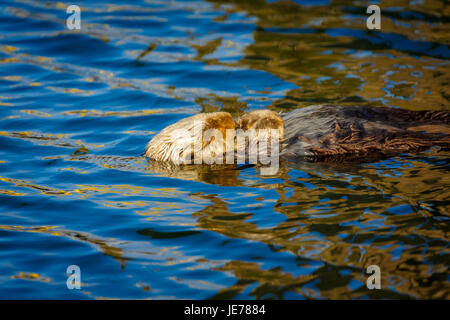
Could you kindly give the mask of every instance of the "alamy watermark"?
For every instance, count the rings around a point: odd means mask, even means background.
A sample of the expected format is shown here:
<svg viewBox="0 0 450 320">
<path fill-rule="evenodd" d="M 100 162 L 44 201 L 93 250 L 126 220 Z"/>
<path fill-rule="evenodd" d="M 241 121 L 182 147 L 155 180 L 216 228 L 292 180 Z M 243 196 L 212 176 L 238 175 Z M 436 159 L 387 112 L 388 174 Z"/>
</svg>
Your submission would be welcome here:
<svg viewBox="0 0 450 320">
<path fill-rule="evenodd" d="M 370 5 L 367 9 L 366 13 L 372 15 L 367 18 L 366 24 L 368 29 L 372 30 L 377 29 L 381 29 L 381 10 L 379 6 L 375 5 Z"/>
<path fill-rule="evenodd" d="M 67 267 L 66 273 L 68 277 L 68 278 L 66 282 L 67 288 L 70 290 L 77 289 L 81 289 L 81 271 L 79 266 L 77 265 L 71 265 Z"/>
<path fill-rule="evenodd" d="M 81 28 L 81 10 L 79 6 L 75 5 L 71 5 L 67 7 L 66 12 L 68 14 L 72 14 L 67 18 L 66 23 L 66 25 L 69 30 L 75 30 L 73 29 L 80 30 Z"/>
<path fill-rule="evenodd" d="M 379 266 L 375 265 L 370 265 L 369 267 L 368 265 L 366 272 L 367 274 L 371 274 L 368 278 L 366 284 L 368 289 L 370 290 L 377 289 L 381 289 L 381 271 Z"/>
</svg>

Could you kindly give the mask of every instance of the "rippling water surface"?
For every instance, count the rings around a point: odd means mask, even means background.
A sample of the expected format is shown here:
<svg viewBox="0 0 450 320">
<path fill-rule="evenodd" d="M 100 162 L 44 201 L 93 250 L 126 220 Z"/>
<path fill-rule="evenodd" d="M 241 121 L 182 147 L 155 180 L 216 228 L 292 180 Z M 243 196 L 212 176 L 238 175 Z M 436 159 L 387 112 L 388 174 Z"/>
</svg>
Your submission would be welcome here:
<svg viewBox="0 0 450 320">
<path fill-rule="evenodd" d="M 370 163 L 303 163 L 283 165 L 276 176 L 262 176 L 256 168 L 190 167 L 183 168 L 150 164 L 141 156 L 148 140 L 166 126 L 182 118 L 203 111 L 226 110 L 234 115 L 260 108 L 286 111 L 317 103 L 360 104 L 415 109 L 449 109 L 449 27 L 450 7 L 444 0 L 381 1 L 382 29 L 374 32 L 366 30 L 366 1 L 170 1 L 129 1 L 120 5 L 96 1 L 76 1 L 81 8 L 81 31 L 66 29 L 67 3 L 25 0 L 4 0 L 0 8 L 0 298 L 55 299 L 141 298 L 302 299 L 306 298 L 409 299 L 450 298 L 449 254 L 450 180 L 449 153 L 433 149 L 418 155 L 405 155 Z M 382 290 L 366 289 L 366 267 L 376 264 L 382 269 Z M 81 267 L 82 290 L 67 290 L 66 269 L 70 264 Z"/>
</svg>

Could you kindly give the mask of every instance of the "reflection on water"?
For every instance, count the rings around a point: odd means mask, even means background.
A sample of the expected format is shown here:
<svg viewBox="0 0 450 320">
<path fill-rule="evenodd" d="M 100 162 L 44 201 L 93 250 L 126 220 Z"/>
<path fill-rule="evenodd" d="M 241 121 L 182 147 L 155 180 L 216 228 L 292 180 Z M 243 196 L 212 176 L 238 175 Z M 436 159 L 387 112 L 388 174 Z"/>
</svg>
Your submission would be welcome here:
<svg viewBox="0 0 450 320">
<path fill-rule="evenodd" d="M 277 175 L 263 176 L 255 165 L 179 166 L 147 160 L 142 154 L 149 139 L 167 125 L 194 113 L 224 110 L 236 115 L 262 107 L 285 111 L 316 103 L 362 104 L 418 109 L 449 109 L 448 5 L 440 1 L 382 1 L 382 32 L 365 31 L 365 8 L 359 1 L 139 1 L 128 5 L 82 2 L 82 30 L 73 32 L 65 28 L 67 2 L 2 1 L 0 15 L 0 180 L 0 298 L 100 299 L 105 298 L 199 299 L 263 299 L 348 298 L 427 299 L 449 298 L 449 152 L 432 149 L 423 153 L 361 163 L 282 163 Z M 81 266 L 82 290 L 67 290 L 65 269 L 72 264 Z M 382 290 L 366 289 L 366 267 L 379 264 L 382 274 Z"/>
</svg>

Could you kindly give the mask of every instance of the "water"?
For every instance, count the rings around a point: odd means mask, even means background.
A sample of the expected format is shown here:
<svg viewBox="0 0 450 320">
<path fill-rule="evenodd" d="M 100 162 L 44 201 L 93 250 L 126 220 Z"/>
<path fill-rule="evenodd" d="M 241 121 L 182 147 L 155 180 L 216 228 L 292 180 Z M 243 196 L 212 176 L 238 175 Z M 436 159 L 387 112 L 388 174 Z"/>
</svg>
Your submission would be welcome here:
<svg viewBox="0 0 450 320">
<path fill-rule="evenodd" d="M 80 0 L 82 30 L 68 30 L 65 25 L 67 3 L 25 0 L 3 1 L 0 6 L 0 298 L 55 299 L 147 298 L 156 299 L 262 299 L 347 298 L 368 299 L 450 298 L 449 257 L 449 154 L 433 149 L 418 155 L 404 155 L 371 163 L 312 163 L 284 164 L 275 176 L 261 176 L 255 168 L 150 166 L 142 155 L 146 142 L 163 128 L 184 117 L 203 111 L 227 110 L 235 116 L 259 108 L 286 111 L 316 103 L 362 104 L 416 109 L 449 109 L 449 5 L 442 1 L 382 1 L 382 31 L 366 31 L 365 1 L 299 1 L 280 3 L 273 1 L 128 1 L 123 5 Z M 377 264 L 381 269 L 381 290 L 366 289 L 366 267 Z M 82 289 L 68 291 L 66 270 L 70 264 L 81 267 Z"/>
</svg>

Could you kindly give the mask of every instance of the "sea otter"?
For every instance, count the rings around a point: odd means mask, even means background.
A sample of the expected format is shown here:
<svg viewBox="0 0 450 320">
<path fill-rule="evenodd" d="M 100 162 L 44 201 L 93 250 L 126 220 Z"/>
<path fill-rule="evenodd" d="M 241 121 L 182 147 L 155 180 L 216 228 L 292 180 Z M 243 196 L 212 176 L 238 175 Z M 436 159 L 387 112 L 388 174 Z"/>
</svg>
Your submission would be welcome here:
<svg viewBox="0 0 450 320">
<path fill-rule="evenodd" d="M 251 143 L 262 144 L 261 141 L 279 139 L 280 143 L 280 157 L 288 160 L 331 161 L 335 160 L 356 159 L 363 161 L 364 159 L 393 156 L 400 153 L 421 151 L 435 146 L 447 149 L 450 145 L 450 111 L 413 111 L 383 107 L 320 105 L 314 105 L 282 114 L 267 110 L 258 110 L 246 114 L 234 121 L 231 115 L 226 112 L 202 113 L 183 119 L 164 129 L 149 142 L 144 155 L 155 160 L 181 163 L 186 157 L 191 158 L 196 155 L 202 155 L 203 163 L 211 163 L 211 158 L 225 155 L 228 150 L 235 151 L 245 143 L 246 151 Z M 211 129 L 223 135 L 223 140 L 217 139 L 217 135 L 210 135 L 205 140 L 203 133 Z M 264 133 L 247 136 L 248 140 L 239 138 L 252 130 L 260 130 Z M 199 124 L 196 129 L 195 123 Z"/>
</svg>

